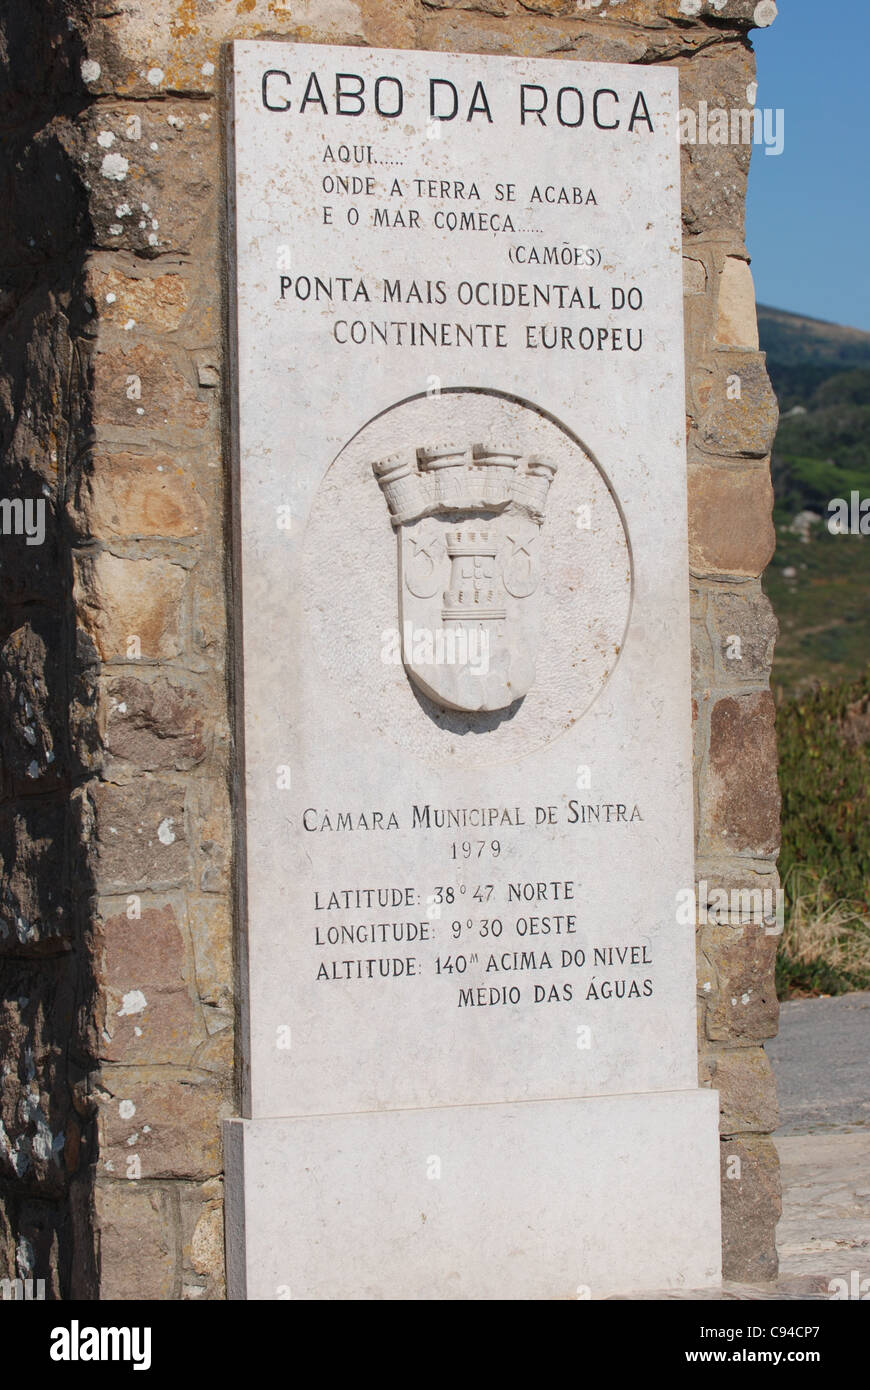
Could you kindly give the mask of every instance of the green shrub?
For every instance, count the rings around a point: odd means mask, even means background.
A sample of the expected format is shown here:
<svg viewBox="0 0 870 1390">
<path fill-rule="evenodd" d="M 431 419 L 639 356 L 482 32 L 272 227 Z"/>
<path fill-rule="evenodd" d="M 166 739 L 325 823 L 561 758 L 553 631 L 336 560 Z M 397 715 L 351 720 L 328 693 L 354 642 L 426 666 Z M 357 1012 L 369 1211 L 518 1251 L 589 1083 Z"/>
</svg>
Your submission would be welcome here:
<svg viewBox="0 0 870 1390">
<path fill-rule="evenodd" d="M 837 993 L 850 989 L 870 987 L 870 744 L 870 669 L 862 678 L 834 687 L 824 686 L 778 707 L 777 726 L 782 796 L 782 847 L 779 866 L 786 897 L 786 926 L 779 955 L 776 981 L 781 997 L 791 991 Z"/>
</svg>

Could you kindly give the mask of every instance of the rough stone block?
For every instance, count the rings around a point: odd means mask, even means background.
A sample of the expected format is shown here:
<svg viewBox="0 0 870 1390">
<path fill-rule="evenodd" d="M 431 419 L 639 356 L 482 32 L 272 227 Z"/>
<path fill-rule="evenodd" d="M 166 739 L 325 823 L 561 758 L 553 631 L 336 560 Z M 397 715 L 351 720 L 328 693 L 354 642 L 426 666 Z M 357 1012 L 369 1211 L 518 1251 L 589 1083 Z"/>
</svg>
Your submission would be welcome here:
<svg viewBox="0 0 870 1390">
<path fill-rule="evenodd" d="M 210 1034 L 199 1046 L 194 1055 L 192 1063 L 197 1069 L 225 1079 L 233 1074 L 235 1058 L 233 1028 L 233 1015 L 229 1011 L 216 1009 L 206 1006 L 203 1011 Z"/>
<path fill-rule="evenodd" d="M 642 60 L 652 48 L 649 38 L 625 28 L 606 30 L 578 24 L 575 12 L 569 16 L 523 13 L 509 26 L 504 24 L 498 14 L 478 12 L 483 8 L 475 5 L 472 11 L 446 10 L 426 16 L 420 27 L 420 46 L 427 49 L 464 52 L 515 54 L 520 51 L 533 56 L 627 63 Z"/>
<path fill-rule="evenodd" d="M 746 182 L 752 146 L 748 143 L 700 141 L 697 123 L 719 111 L 729 113 L 751 109 L 746 90 L 755 78 L 754 58 L 750 50 L 729 45 L 712 45 L 680 62 L 680 109 L 693 112 L 695 131 L 687 128 L 682 146 L 682 202 L 684 227 L 692 235 L 715 230 L 718 235 L 728 231 L 741 241 L 743 237 Z"/>
<path fill-rule="evenodd" d="M 696 257 L 683 256 L 683 273 L 684 293 L 688 295 L 702 294 L 706 291 L 707 283 L 707 270 L 704 262 Z"/>
<path fill-rule="evenodd" d="M 718 680 L 758 683 L 769 679 L 778 627 L 777 620 L 769 600 L 758 585 L 746 584 L 732 591 L 711 592 L 708 615 L 715 659 L 715 668 Z"/>
<path fill-rule="evenodd" d="M 78 500 L 78 518 L 82 530 L 95 539 L 192 538 L 202 533 L 206 518 L 205 505 L 187 471 L 167 453 L 136 454 L 128 452 L 96 454 L 91 471 L 81 482 Z"/>
<path fill-rule="evenodd" d="M 698 423 L 698 446 L 702 451 L 723 456 L 767 457 L 772 447 L 778 420 L 778 407 L 762 357 L 746 354 L 717 355 L 707 393 L 707 407 Z"/>
<path fill-rule="evenodd" d="M 158 1065 L 189 1066 L 195 1064 L 197 1049 L 206 1038 L 204 1026 L 193 1000 L 185 989 L 164 989 L 150 985 L 146 990 L 130 989 L 121 993 L 109 987 L 104 997 L 99 1055 L 102 1061 L 127 1065 Z"/>
<path fill-rule="evenodd" d="M 196 689 L 162 677 L 150 682 L 126 675 L 110 678 L 106 683 L 107 710 L 106 731 L 106 750 L 110 758 L 144 771 L 188 770 L 202 762 L 206 755 L 207 747 L 204 730 L 208 721 L 203 693 Z"/>
<path fill-rule="evenodd" d="M 770 1132 L 776 1128 L 778 1121 L 775 1083 L 770 1062 L 762 1048 L 726 1048 L 702 1058 L 701 1082 L 718 1091 L 720 1106 L 720 1132 L 725 1135 L 743 1134 L 749 1132 Z"/>
<path fill-rule="evenodd" d="M 713 653 L 706 622 L 706 614 L 707 596 L 704 590 L 694 587 L 690 591 L 692 681 L 694 689 L 709 682 L 713 673 Z"/>
<path fill-rule="evenodd" d="M 696 862 L 697 898 L 701 924 L 739 925 L 750 922 L 763 922 L 766 928 L 776 925 L 777 895 L 780 880 L 774 865 L 769 861 L 736 860 L 731 864 L 723 864 L 722 860 L 712 862 L 702 859 Z"/>
<path fill-rule="evenodd" d="M 773 492 L 768 469 L 760 467 L 729 468 L 695 465 L 689 469 L 689 539 L 690 563 L 695 573 L 757 578 L 764 570 L 775 549 L 775 532 L 772 519 Z"/>
<path fill-rule="evenodd" d="M 191 664 L 193 669 L 205 670 L 221 664 L 224 658 L 226 639 L 226 604 L 223 577 L 218 567 L 212 563 L 213 557 L 205 555 L 202 563 L 197 566 L 193 581 L 192 606 L 192 651 Z"/>
<path fill-rule="evenodd" d="M 161 1070 L 142 1067 L 115 1067 L 102 1072 L 99 1130 L 100 1173 L 121 1179 L 135 1173 L 143 1179 L 186 1178 L 205 1179 L 221 1172 L 220 1120 L 231 1112 L 220 1081 L 213 1076 L 180 1071 L 175 1067 L 166 1075 Z"/>
<path fill-rule="evenodd" d="M 136 430 L 150 447 L 165 441 L 178 447 L 186 442 L 196 445 L 200 430 L 209 422 L 210 404 L 199 399 L 198 388 L 166 349 L 130 339 L 125 343 L 111 345 L 97 352 L 94 358 L 95 415 L 98 428 L 104 431 L 107 426 L 121 426 Z"/>
<path fill-rule="evenodd" d="M 212 895 L 191 895 L 188 902 L 189 920 L 195 962 L 197 991 L 200 999 L 211 1007 L 206 1014 L 215 1009 L 226 1010 L 232 1007 L 233 991 L 232 928 L 232 916 L 229 902 L 221 896 Z"/>
<path fill-rule="evenodd" d="M 754 285 L 752 275 L 747 261 L 730 255 L 725 261 L 719 277 L 717 300 L 717 319 L 715 341 L 718 346 L 758 349 L 758 333 Z"/>
<path fill-rule="evenodd" d="M 185 944 L 171 903 L 157 909 L 145 909 L 139 918 L 122 913 L 107 918 L 102 926 L 101 939 L 105 989 L 101 999 L 101 1058 L 121 1063 L 190 1065 L 196 1049 L 206 1036 L 202 1016 L 192 997 Z"/>
<path fill-rule="evenodd" d="M 759 857 L 774 854 L 779 845 L 780 794 L 778 785 L 774 702 L 769 690 L 750 694 L 729 696 L 717 701 L 711 712 L 709 757 L 702 817 L 702 844 L 715 846 L 723 852 L 749 853 Z"/>
<path fill-rule="evenodd" d="M 122 991 L 135 979 L 141 985 L 165 986 L 173 982 L 182 982 L 186 966 L 186 951 L 184 938 L 173 902 L 167 902 L 157 906 L 129 905 L 127 911 L 106 916 L 102 923 L 99 940 L 103 959 L 102 967 L 106 984 L 117 992 Z"/>
<path fill-rule="evenodd" d="M 140 97 L 159 97 L 169 92 L 208 93 L 217 89 L 222 44 L 234 38 L 283 37 L 313 42 L 356 44 L 378 42 L 376 17 L 367 31 L 361 5 L 352 0 L 240 0 L 234 5 L 215 5 L 212 0 L 152 0 L 147 10 L 137 4 L 114 8 L 91 28 L 88 41 L 88 91 L 93 94 L 122 93 Z"/>
<path fill-rule="evenodd" d="M 95 1193 L 96 1223 L 99 1234 L 101 1298 L 135 1301 L 167 1300 L 175 1294 L 175 1256 L 176 1240 L 172 1200 L 169 1193 L 156 1188 L 143 1188 L 135 1183 L 105 1182 L 97 1184 Z"/>
<path fill-rule="evenodd" d="M 180 327 L 189 308 L 189 288 L 186 278 L 176 270 L 150 272 L 139 264 L 121 267 L 114 262 L 108 263 L 99 258 L 90 267 L 87 284 L 99 322 L 131 331 L 135 328 L 170 334 Z"/>
<path fill-rule="evenodd" d="M 134 892 L 138 888 L 156 892 L 186 881 L 189 866 L 184 811 L 184 790 L 174 785 L 155 779 L 124 786 L 102 783 L 92 787 L 90 794 L 94 812 L 94 834 L 92 840 L 93 872 L 100 889 L 104 893 Z"/>
<path fill-rule="evenodd" d="M 182 1254 L 184 1275 L 182 1297 L 187 1298 L 221 1299 L 226 1297 L 224 1267 L 223 1183 L 221 1179 L 212 1179 L 198 1187 L 182 1187 L 181 1195 Z"/>
<path fill-rule="evenodd" d="M 174 658 L 181 652 L 181 607 L 187 575 L 184 568 L 163 557 L 123 558 L 106 551 L 76 556 L 74 593 L 81 625 L 103 661 L 162 660 Z"/>
<path fill-rule="evenodd" d="M 368 43 L 383 47 L 410 48 L 415 46 L 418 15 L 414 6 L 409 7 L 405 0 L 358 0 L 364 34 Z M 334 6 L 329 9 L 334 12 Z"/>
<path fill-rule="evenodd" d="M 209 894 L 218 893 L 229 894 L 231 887 L 230 875 L 232 858 L 233 836 L 232 816 L 227 785 L 224 780 L 210 779 L 199 779 L 191 794 L 195 799 L 192 803 L 191 813 L 200 829 L 200 840 L 194 844 L 195 864 L 195 877 L 201 892 Z"/>
<path fill-rule="evenodd" d="M 779 1162 L 775 1147 L 770 1140 L 753 1137 L 724 1139 L 721 1144 L 722 1180 L 723 1274 L 724 1279 L 751 1283 L 775 1279 L 778 1267 L 775 1240 L 775 1229 L 781 1210 Z"/>
<path fill-rule="evenodd" d="M 102 104 L 90 108 L 82 170 L 89 183 L 94 244 L 103 249 L 154 255 L 168 251 L 190 252 L 204 217 L 209 215 L 218 178 L 218 141 L 213 130 L 218 118 L 212 103 L 163 100 L 115 107 Z"/>
<path fill-rule="evenodd" d="M 755 925 L 733 926 L 709 925 L 703 929 L 701 937 L 702 954 L 711 968 L 714 987 L 707 995 L 706 1030 L 710 1041 L 731 1042 L 757 1042 L 775 1035 L 778 1027 L 779 1007 L 775 989 L 774 970 L 778 936 L 766 933 L 765 928 Z"/>
</svg>

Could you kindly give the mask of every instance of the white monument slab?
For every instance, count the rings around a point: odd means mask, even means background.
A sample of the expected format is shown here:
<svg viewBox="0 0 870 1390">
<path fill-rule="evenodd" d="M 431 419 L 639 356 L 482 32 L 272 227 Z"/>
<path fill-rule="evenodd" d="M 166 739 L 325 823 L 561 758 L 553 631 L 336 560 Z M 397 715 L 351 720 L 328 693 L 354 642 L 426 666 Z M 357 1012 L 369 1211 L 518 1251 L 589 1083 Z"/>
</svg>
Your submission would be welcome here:
<svg viewBox="0 0 870 1390">
<path fill-rule="evenodd" d="M 697 1087 L 694 930 L 677 919 L 678 894 L 694 883 L 679 167 L 674 69 L 241 41 L 234 45 L 230 99 L 237 458 L 236 532 L 245 800 L 244 1118 L 227 1129 L 228 1207 L 232 1296 L 291 1297 L 557 1297 L 716 1282 L 719 1268 L 717 1105 Z M 611 1213 L 639 1207 L 630 1232 Z M 499 1239 L 473 1237 L 483 1213 Z"/>
</svg>

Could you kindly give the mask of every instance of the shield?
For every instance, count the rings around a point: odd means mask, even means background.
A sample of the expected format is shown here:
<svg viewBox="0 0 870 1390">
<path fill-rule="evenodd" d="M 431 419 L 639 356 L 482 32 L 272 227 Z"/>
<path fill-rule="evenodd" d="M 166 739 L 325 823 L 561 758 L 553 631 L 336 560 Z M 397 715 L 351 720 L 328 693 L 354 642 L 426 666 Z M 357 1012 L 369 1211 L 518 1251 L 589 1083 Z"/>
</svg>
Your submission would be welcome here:
<svg viewBox="0 0 870 1390">
<path fill-rule="evenodd" d="M 472 712 L 502 710 L 523 697 L 533 684 L 539 628 L 540 544 L 548 491 L 557 467 L 547 459 L 499 444 L 422 446 L 372 463 L 373 470 L 384 494 L 397 538 L 398 582 L 398 644 L 406 673 L 419 690 L 442 707 Z"/>
</svg>

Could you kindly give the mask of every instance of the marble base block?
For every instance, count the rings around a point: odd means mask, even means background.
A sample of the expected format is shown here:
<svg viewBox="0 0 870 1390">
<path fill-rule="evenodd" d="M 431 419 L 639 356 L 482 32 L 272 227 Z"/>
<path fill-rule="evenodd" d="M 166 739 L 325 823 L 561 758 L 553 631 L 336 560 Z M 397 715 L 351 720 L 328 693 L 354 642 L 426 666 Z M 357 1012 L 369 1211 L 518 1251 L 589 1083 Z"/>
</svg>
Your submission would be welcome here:
<svg viewBox="0 0 870 1390">
<path fill-rule="evenodd" d="M 404 1300 L 596 1299 L 651 1290 L 716 1287 L 720 1280 L 718 1096 L 713 1091 L 701 1090 L 371 1113 L 226 1121 L 228 1291 L 231 1299 Z"/>
</svg>

